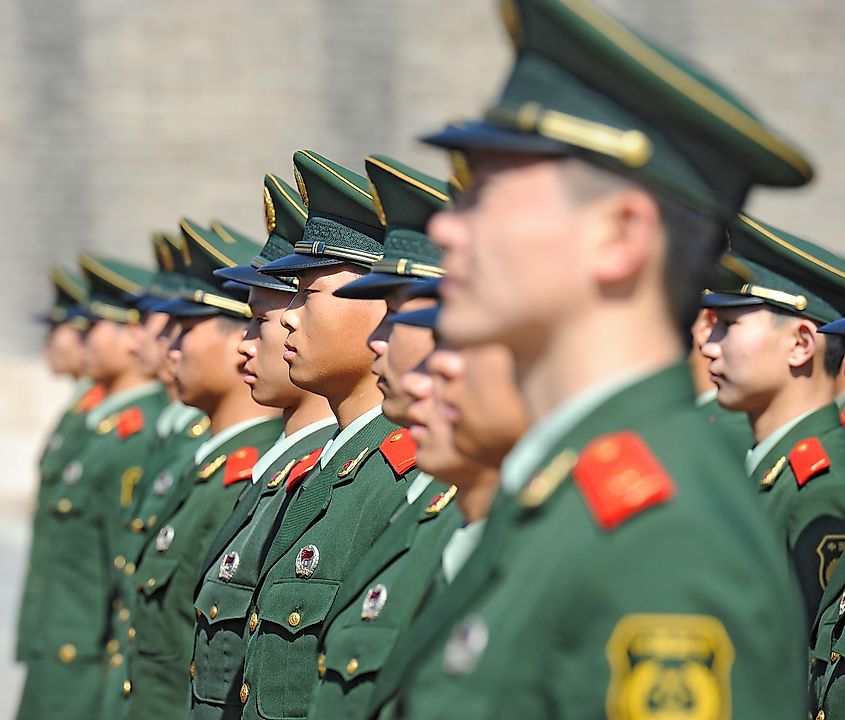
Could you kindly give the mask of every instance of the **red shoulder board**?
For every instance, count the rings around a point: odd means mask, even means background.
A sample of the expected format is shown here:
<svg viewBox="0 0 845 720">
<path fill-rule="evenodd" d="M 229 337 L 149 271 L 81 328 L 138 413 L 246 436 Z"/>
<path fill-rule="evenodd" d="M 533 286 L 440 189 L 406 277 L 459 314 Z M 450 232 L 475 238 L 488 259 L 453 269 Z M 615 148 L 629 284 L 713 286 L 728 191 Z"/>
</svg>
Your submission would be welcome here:
<svg viewBox="0 0 845 720">
<path fill-rule="evenodd" d="M 403 428 L 389 434 L 380 445 L 379 449 L 395 472 L 401 476 L 416 466 L 416 453 L 417 445 L 411 437 L 408 429 Z"/>
<path fill-rule="evenodd" d="M 675 483 L 641 438 L 635 432 L 625 431 L 601 437 L 590 443 L 581 454 L 573 470 L 573 476 L 599 526 L 605 530 L 611 530 L 631 517 L 654 505 L 668 502 L 675 494 Z"/>
<path fill-rule="evenodd" d="M 143 430 L 145 423 L 143 412 L 137 407 L 132 407 L 123 411 L 118 418 L 116 424 L 117 434 L 120 439 L 125 439 Z"/>
<path fill-rule="evenodd" d="M 802 487 L 810 480 L 824 470 L 830 467 L 830 460 L 818 438 L 812 437 L 803 440 L 796 444 L 789 456 L 790 463 L 796 478 L 797 486 Z"/>
<path fill-rule="evenodd" d="M 840 424 L 844 426 L 845 426 L 845 407 L 844 409 L 840 410 L 839 418 L 840 420 Z"/>
<path fill-rule="evenodd" d="M 85 392 L 78 402 L 78 409 L 83 412 L 89 412 L 98 406 L 103 400 L 106 394 L 105 387 L 99 384 L 91 387 Z"/>
<path fill-rule="evenodd" d="M 238 450 L 228 455 L 224 475 L 224 486 L 228 486 L 244 480 L 250 479 L 252 475 L 252 470 L 259 456 L 257 448 L 253 447 L 243 447 Z"/>
<path fill-rule="evenodd" d="M 295 465 L 291 468 L 286 485 L 286 492 L 289 492 L 296 488 L 304 478 L 316 465 L 322 453 L 323 448 L 318 448 L 305 456 Z"/>
</svg>

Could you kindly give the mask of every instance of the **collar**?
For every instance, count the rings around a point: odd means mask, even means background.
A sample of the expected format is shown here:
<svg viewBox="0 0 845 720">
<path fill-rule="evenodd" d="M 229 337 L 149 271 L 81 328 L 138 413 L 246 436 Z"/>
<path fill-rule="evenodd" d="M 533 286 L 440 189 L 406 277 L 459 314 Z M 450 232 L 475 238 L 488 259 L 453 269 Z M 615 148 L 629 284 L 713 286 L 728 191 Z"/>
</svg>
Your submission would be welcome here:
<svg viewBox="0 0 845 720">
<path fill-rule="evenodd" d="M 549 450 L 557 440 L 575 427 L 608 399 L 647 376 L 652 371 L 628 370 L 622 373 L 612 376 L 592 385 L 553 411 L 527 431 L 503 461 L 501 471 L 501 485 L 503 490 L 512 494 L 519 492 L 529 477 L 548 454 Z"/>
<path fill-rule="evenodd" d="M 434 478 L 429 473 L 420 472 L 410 485 L 406 493 L 407 504 L 412 505 L 422 494 L 429 485 L 430 485 Z"/>
<path fill-rule="evenodd" d="M 447 583 L 451 583 L 465 564 L 478 545 L 486 523 L 487 518 L 483 518 L 455 529 L 443 549 L 441 560 L 443 575 Z"/>
<path fill-rule="evenodd" d="M 85 393 L 93 387 L 94 383 L 90 378 L 84 377 L 75 381 L 70 398 L 69 406 L 73 406 L 78 401 L 82 398 Z"/>
<path fill-rule="evenodd" d="M 199 466 L 205 460 L 216 450 L 229 440 L 248 429 L 263 423 L 275 420 L 275 416 L 254 418 L 234 424 L 202 443 L 197 449 L 194 456 L 195 465 Z"/>
<path fill-rule="evenodd" d="M 695 405 L 698 407 L 703 407 L 711 402 L 716 400 L 718 388 L 714 387 L 698 395 L 695 400 Z"/>
<path fill-rule="evenodd" d="M 158 437 L 163 439 L 173 434 L 182 432 L 190 423 L 200 418 L 204 414 L 199 409 L 192 406 L 185 405 L 180 400 L 173 400 L 162 410 L 157 419 L 155 426 Z"/>
<path fill-rule="evenodd" d="M 158 381 L 150 381 L 132 387 L 126 390 L 109 395 L 95 408 L 86 416 L 86 428 L 93 430 L 104 419 L 116 411 L 124 408 L 135 401 L 161 391 L 162 387 Z"/>
<path fill-rule="evenodd" d="M 841 392 L 833 399 L 839 409 L 842 410 L 845 406 L 845 391 Z"/>
<path fill-rule="evenodd" d="M 324 469 L 327 464 L 337 451 L 359 431 L 382 412 L 382 405 L 378 404 L 358 417 L 332 438 L 328 440 L 320 457 L 320 470 Z"/>
<path fill-rule="evenodd" d="M 746 452 L 745 463 L 745 468 L 748 475 L 751 476 L 757 468 L 759 464 L 781 439 L 787 435 L 792 429 L 808 416 L 817 411 L 820 408 L 815 408 L 796 417 L 786 423 L 773 432 L 759 443 Z"/>
<path fill-rule="evenodd" d="M 276 443 L 259 458 L 253 469 L 252 483 L 256 484 L 273 463 L 294 445 L 307 436 L 319 430 L 334 424 L 336 420 L 332 415 L 308 425 L 288 436 L 283 431 Z"/>
</svg>

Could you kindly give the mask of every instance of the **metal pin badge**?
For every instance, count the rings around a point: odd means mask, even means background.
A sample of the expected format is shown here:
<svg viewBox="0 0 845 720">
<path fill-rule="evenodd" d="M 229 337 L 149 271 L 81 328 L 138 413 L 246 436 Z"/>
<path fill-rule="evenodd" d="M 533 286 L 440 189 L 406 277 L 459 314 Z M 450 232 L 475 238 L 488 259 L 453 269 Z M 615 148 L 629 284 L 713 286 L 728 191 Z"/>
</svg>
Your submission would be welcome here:
<svg viewBox="0 0 845 720">
<path fill-rule="evenodd" d="M 296 576 L 305 579 L 309 579 L 314 573 L 319 562 L 320 554 L 318 548 L 314 545 L 307 545 L 298 552 L 295 562 L 295 568 Z"/>
</svg>

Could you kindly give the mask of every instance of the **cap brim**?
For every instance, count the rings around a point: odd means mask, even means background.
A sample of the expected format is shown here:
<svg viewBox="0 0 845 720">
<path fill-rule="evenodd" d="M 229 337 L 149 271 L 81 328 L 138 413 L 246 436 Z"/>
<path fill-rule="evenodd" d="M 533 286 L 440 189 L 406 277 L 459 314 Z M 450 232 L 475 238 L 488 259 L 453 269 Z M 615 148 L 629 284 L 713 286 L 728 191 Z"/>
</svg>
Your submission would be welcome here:
<svg viewBox="0 0 845 720">
<path fill-rule="evenodd" d="M 544 155 L 560 155 L 565 153 L 565 146 L 559 142 L 533 133 L 525 133 L 482 121 L 472 121 L 454 125 L 450 125 L 438 132 L 419 138 L 422 142 L 444 148 L 462 150 L 488 150 L 496 152 L 515 152 Z"/>
<path fill-rule="evenodd" d="M 338 297 L 350 299 L 384 299 L 397 289 L 418 285 L 425 281 L 420 278 L 409 276 L 402 276 L 389 273 L 371 272 L 335 290 L 333 294 Z"/>
<path fill-rule="evenodd" d="M 298 272 L 314 268 L 325 267 L 350 263 L 352 261 L 346 261 L 341 259 L 322 257 L 294 253 L 277 259 L 269 263 L 258 270 L 259 274 L 263 275 L 280 276 L 289 276 Z"/>
<path fill-rule="evenodd" d="M 386 321 L 396 324 L 400 324 L 423 328 L 434 329 L 441 309 L 438 304 L 433 306 L 419 310 L 401 313 L 396 313 L 388 315 Z"/>
<path fill-rule="evenodd" d="M 240 265 L 238 266 L 221 268 L 214 271 L 213 274 L 217 277 L 224 278 L 227 282 L 225 286 L 228 290 L 228 282 L 236 283 L 244 286 L 253 287 L 259 287 L 274 290 L 292 292 L 296 292 L 297 288 L 293 285 L 283 281 L 281 277 L 259 274 L 258 269 L 250 265 Z"/>
<path fill-rule="evenodd" d="M 841 318 L 823 325 L 818 328 L 819 332 L 827 334 L 845 335 L 845 318 Z"/>
<path fill-rule="evenodd" d="M 223 314 L 220 309 L 211 306 L 182 299 L 172 299 L 170 300 L 165 300 L 155 306 L 154 312 L 166 313 L 176 317 L 195 317 L 210 316 L 219 314 Z"/>
<path fill-rule="evenodd" d="M 757 297 L 751 296 L 720 292 L 701 294 L 701 307 L 706 308 L 739 307 L 765 304 L 765 300 Z"/>
</svg>

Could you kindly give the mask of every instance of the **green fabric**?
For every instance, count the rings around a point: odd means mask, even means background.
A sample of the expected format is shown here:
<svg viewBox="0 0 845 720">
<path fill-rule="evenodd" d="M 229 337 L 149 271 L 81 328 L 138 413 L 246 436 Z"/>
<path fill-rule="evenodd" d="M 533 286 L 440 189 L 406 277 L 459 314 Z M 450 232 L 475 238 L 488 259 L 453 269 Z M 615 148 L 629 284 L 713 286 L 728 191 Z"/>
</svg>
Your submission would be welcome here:
<svg viewBox="0 0 845 720">
<path fill-rule="evenodd" d="M 112 580 L 108 541 L 120 513 L 119 499 L 121 479 L 126 471 L 137 466 L 142 472 L 149 456 L 156 416 L 167 402 L 164 392 L 160 390 L 137 398 L 128 393 L 126 406 L 115 408 L 115 418 L 128 408 L 138 408 L 144 417 L 143 428 L 122 440 L 113 421 L 106 431 L 97 430 L 84 434 L 85 442 L 75 446 L 61 472 L 62 480 L 45 493 L 44 535 L 49 539 L 49 546 L 42 559 L 44 587 L 31 611 L 38 617 L 38 631 L 31 641 L 29 666 L 19 714 L 21 719 L 51 717 L 61 707 L 62 717 L 71 720 L 90 720 L 96 716 L 102 690 L 101 664 L 110 611 Z M 72 662 L 62 662 L 59 656 L 61 648 L 70 644 L 75 650 Z"/>
<path fill-rule="evenodd" d="M 259 620 L 256 631 L 248 638 L 243 679 L 249 691 L 242 718 L 302 718 L 306 716 L 312 692 L 318 680 L 316 661 L 318 636 L 342 582 L 362 552 L 371 545 L 386 526 L 391 512 L 403 499 L 407 482 L 416 476 L 415 468 L 401 475 L 395 473 L 379 449 L 380 444 L 398 428 L 379 414 L 343 445 L 322 470 L 316 469 L 294 493 L 278 527 L 271 531 L 272 542 L 263 563 L 258 586 L 249 610 L 257 613 Z M 296 558 L 301 549 L 313 544 L 319 550 L 319 560 L 313 576 L 306 580 L 295 575 Z M 345 477 L 337 477 L 343 466 L 363 453 L 362 457 Z M 288 621 L 293 611 L 300 613 L 300 622 L 293 627 Z"/>
<path fill-rule="evenodd" d="M 293 443 L 274 461 L 256 482 L 245 489 L 232 512 L 212 543 L 201 568 L 200 579 L 194 598 L 194 606 L 203 614 L 197 618 L 194 630 L 193 663 L 195 675 L 191 683 L 191 704 L 189 716 L 192 720 L 236 720 L 240 718 L 242 705 L 239 698 L 248 630 L 247 616 L 263 558 L 262 550 L 268 539 L 268 533 L 286 505 L 285 482 L 268 489 L 268 484 L 276 473 L 315 450 L 323 447 L 337 427 L 333 423 L 307 434 Z M 240 560 L 232 580 L 223 581 L 218 573 L 223 559 L 229 552 L 236 552 Z M 218 615 L 212 619 L 210 613 L 213 606 L 218 608 Z"/>
<path fill-rule="evenodd" d="M 715 396 L 704 404 L 697 407 L 711 425 L 721 434 L 724 443 L 723 447 L 737 459 L 742 460 L 748 450 L 754 443 L 753 435 L 746 413 L 735 412 L 724 409 L 717 401 Z"/>
<path fill-rule="evenodd" d="M 49 275 L 54 291 L 54 298 L 48 319 L 54 322 L 63 322 L 69 318 L 69 311 L 84 303 L 87 298 L 88 292 L 87 284 L 83 278 L 59 266 L 54 266 L 50 271 Z"/>
<path fill-rule="evenodd" d="M 192 470 L 195 482 L 168 517 L 162 519 L 159 533 L 173 528 L 172 542 L 166 549 L 157 550 L 157 537 L 151 538 L 142 553 L 136 572 L 135 640 L 130 650 L 128 665 L 131 692 L 125 716 L 127 720 L 184 718 L 188 694 L 189 668 L 195 618 L 191 600 L 200 565 L 207 549 L 230 513 L 247 480 L 224 485 L 225 462 L 207 478 L 200 477 L 202 468 L 219 456 L 231 454 L 244 447 L 255 447 L 260 455 L 272 445 L 282 430 L 281 420 L 274 418 L 250 426 L 227 440 Z"/>
<path fill-rule="evenodd" d="M 138 319 L 128 295 L 141 295 L 145 288 L 155 282 L 155 272 L 124 262 L 81 252 L 79 262 L 83 275 L 89 286 L 89 294 L 85 306 L 94 316 L 124 322 L 134 322 Z"/>
<path fill-rule="evenodd" d="M 612 682 L 628 690 L 629 708 L 647 707 L 655 715 L 701 714 L 741 718 L 796 718 L 805 712 L 800 602 L 790 580 L 786 561 L 755 505 L 738 462 L 720 451 L 720 441 L 695 406 L 687 367 L 679 365 L 651 375 L 609 399 L 573 429 L 550 444 L 547 457 L 536 470 L 546 470 L 550 493 L 526 507 L 514 496 L 502 493 L 495 500 L 480 547 L 452 584 L 441 590 L 400 638 L 374 690 L 374 710 L 399 693 L 400 716 L 409 719 L 516 717 L 525 720 L 554 717 L 585 718 L 626 715 L 625 710 L 608 710 L 612 661 L 616 664 Z M 643 458 L 653 457 L 674 486 L 674 497 L 629 516 L 613 529 L 602 530 L 581 489 L 561 460 L 602 436 L 610 445 L 594 445 L 595 459 L 614 449 L 613 432 L 634 431 L 647 450 L 620 457 L 615 472 L 644 471 Z M 662 692 L 677 679 L 690 694 L 684 698 Z M 601 474 L 603 466 L 596 459 L 582 471 Z M 681 712 L 675 702 L 690 702 Z"/>
<path fill-rule="evenodd" d="M 824 717 L 834 720 L 843 716 L 845 712 L 845 662 L 839 657 L 845 653 L 845 612 L 841 611 L 843 594 L 845 596 L 845 563 L 837 563 L 823 597 L 810 637 L 809 680 L 810 718 L 821 717 L 818 711 L 824 711 Z"/>
<path fill-rule="evenodd" d="M 840 423 L 838 407 L 833 402 L 809 415 L 785 434 L 760 462 L 750 480 L 758 488 L 759 499 L 776 532 L 780 547 L 787 549 L 794 564 L 804 597 L 809 625 L 813 621 L 829 577 L 845 543 L 845 434 Z M 794 448 L 807 438 L 818 438 L 830 462 L 830 467 L 810 479 L 802 486 L 798 485 L 789 457 Z M 787 461 L 772 485 L 765 486 L 760 482 L 782 457 L 786 457 Z"/>
<path fill-rule="evenodd" d="M 333 605 L 324 623 L 317 651 L 324 655 L 325 672 L 315 689 L 308 712 L 309 720 L 364 720 L 374 680 L 400 633 L 418 612 L 434 574 L 439 570 L 440 551 L 463 520 L 454 501 L 436 514 L 426 512 L 434 496 L 449 490 L 446 485 L 434 481 L 409 507 L 403 498 L 388 526 L 355 565 L 341 585 Z M 369 592 L 377 585 L 383 585 L 387 596 L 383 607 L 375 619 L 365 619 L 362 615 L 363 604 Z M 359 665 L 353 674 L 349 672 L 348 665 L 353 658 Z"/>
</svg>

